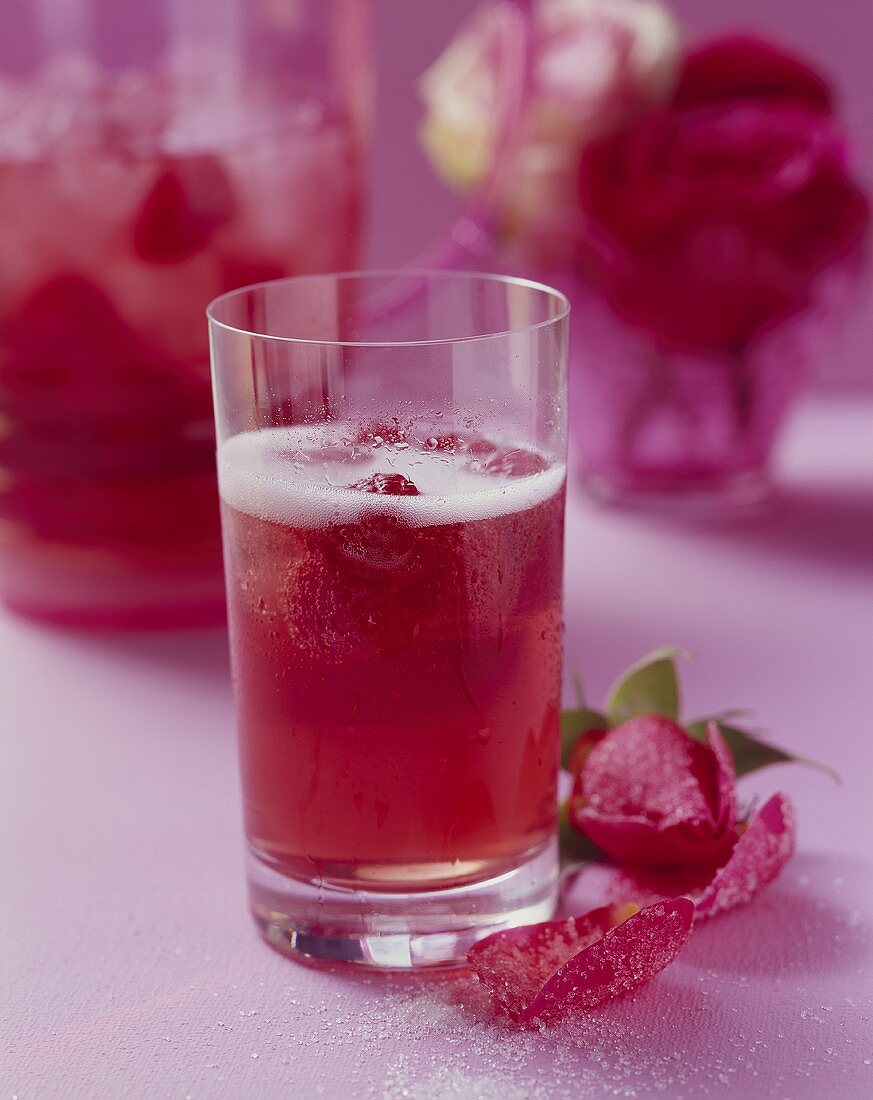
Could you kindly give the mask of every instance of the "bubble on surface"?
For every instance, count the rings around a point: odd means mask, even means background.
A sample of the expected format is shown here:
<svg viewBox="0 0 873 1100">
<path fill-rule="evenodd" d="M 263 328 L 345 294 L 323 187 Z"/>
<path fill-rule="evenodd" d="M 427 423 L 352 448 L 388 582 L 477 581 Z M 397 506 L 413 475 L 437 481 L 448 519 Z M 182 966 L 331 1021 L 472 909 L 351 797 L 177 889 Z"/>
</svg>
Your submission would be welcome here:
<svg viewBox="0 0 873 1100">
<path fill-rule="evenodd" d="M 346 461 L 337 457 L 337 439 L 321 427 L 270 429 L 233 436 L 220 446 L 218 459 L 219 485 L 222 499 L 234 508 L 272 522 L 312 528 L 358 522 L 368 516 L 391 515 L 410 527 L 470 522 L 524 511 L 551 498 L 560 488 L 566 475 L 562 463 L 522 475 L 504 469 L 489 474 L 487 468 L 464 461 L 440 461 L 448 455 L 413 447 L 393 453 L 394 469 L 387 472 L 403 476 L 418 488 L 418 496 L 365 493 L 348 486 L 385 470 L 381 452 L 361 466 L 360 455 L 350 443 L 346 453 L 356 461 L 354 478 L 349 478 Z M 312 461 L 289 464 L 288 454 L 307 454 Z M 542 457 L 528 451 L 532 466 L 544 464 Z M 332 456 L 325 464 L 316 460 L 322 450 Z"/>
</svg>

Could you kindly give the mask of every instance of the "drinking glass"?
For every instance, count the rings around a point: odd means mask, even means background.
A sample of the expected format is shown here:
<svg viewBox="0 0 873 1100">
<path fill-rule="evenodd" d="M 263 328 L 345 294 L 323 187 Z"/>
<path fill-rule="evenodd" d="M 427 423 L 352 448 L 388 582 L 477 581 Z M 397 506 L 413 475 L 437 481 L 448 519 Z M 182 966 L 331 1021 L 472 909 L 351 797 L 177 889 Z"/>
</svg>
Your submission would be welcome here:
<svg viewBox="0 0 873 1100">
<path fill-rule="evenodd" d="M 553 913 L 557 880 L 556 815 L 562 647 L 562 548 L 565 483 L 567 300 L 549 287 L 519 279 L 481 274 L 411 271 L 298 277 L 253 286 L 219 297 L 209 309 L 231 649 L 236 692 L 252 912 L 266 940 L 289 955 L 391 969 L 456 963 L 475 940 L 501 927 L 546 919 Z"/>
<path fill-rule="evenodd" d="M 357 266 L 371 69 L 365 0 L 304 0 L 298 3 L 251 3 L 239 0 L 0 0 L 0 345 L 0 599 L 21 613 L 58 623 L 124 627 L 192 625 L 223 618 L 224 605 L 205 307 L 217 294 L 263 278 Z"/>
</svg>

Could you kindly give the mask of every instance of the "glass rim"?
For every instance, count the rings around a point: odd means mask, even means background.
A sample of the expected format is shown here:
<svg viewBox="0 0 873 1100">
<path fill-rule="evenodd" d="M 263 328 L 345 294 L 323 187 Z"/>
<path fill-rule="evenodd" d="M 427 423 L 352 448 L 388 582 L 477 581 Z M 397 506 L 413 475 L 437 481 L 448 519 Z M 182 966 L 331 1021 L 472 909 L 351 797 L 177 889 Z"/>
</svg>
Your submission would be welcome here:
<svg viewBox="0 0 873 1100">
<path fill-rule="evenodd" d="M 225 331 L 282 344 L 343 348 L 404 348 L 459 344 L 511 337 L 533 332 L 553 325 L 566 319 L 571 311 L 570 301 L 562 291 L 545 283 L 523 277 L 490 272 L 431 268 L 375 268 L 334 272 L 309 273 L 262 281 L 224 292 L 209 302 L 205 311 L 209 323 Z M 465 336 L 415 340 L 377 340 L 369 341 L 318 339 L 282 336 L 240 327 L 221 320 L 215 315 L 216 308 L 222 303 L 247 293 L 266 287 L 321 281 L 369 280 L 369 279 L 456 279 L 522 287 L 539 292 L 555 301 L 560 308 L 555 316 L 517 327 Z"/>
</svg>

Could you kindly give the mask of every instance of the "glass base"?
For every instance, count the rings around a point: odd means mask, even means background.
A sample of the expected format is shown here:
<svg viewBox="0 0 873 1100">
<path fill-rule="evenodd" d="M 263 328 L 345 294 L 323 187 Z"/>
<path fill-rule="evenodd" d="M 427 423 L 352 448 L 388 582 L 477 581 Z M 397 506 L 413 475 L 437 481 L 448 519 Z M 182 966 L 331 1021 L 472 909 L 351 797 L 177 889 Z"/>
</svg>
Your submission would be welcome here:
<svg viewBox="0 0 873 1100">
<path fill-rule="evenodd" d="M 580 484 L 588 496 L 598 503 L 613 507 L 630 509 L 682 519 L 710 521 L 728 520 L 760 511 L 768 505 L 772 496 L 772 488 L 765 470 L 753 470 L 705 479 L 686 479 L 617 473 L 606 474 L 582 472 Z"/>
<path fill-rule="evenodd" d="M 464 955 L 476 941 L 500 929 L 550 920 L 557 904 L 558 866 L 557 842 L 553 840 L 525 863 L 494 878 L 453 888 L 405 893 L 372 891 L 290 879 L 275 872 L 252 855 L 249 862 L 249 886 L 252 914 L 264 939 L 275 949 L 300 961 L 318 964 L 348 964 L 367 969 L 400 971 L 464 965 Z"/>
</svg>

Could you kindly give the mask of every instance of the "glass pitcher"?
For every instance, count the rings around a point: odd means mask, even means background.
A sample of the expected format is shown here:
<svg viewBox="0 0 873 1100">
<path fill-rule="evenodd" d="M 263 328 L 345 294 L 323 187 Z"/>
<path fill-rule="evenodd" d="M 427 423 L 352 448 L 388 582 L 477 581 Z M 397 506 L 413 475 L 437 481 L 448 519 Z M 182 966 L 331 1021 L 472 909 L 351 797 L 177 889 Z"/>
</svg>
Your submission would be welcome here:
<svg viewBox="0 0 873 1100">
<path fill-rule="evenodd" d="M 367 0 L 0 0 L 0 303 L 0 598 L 15 611 L 54 623 L 127 627 L 196 625 L 221 619 L 224 606 L 204 305 L 224 290 L 290 274 L 348 269 L 358 264 L 364 154 L 369 123 L 371 70 Z"/>
</svg>

